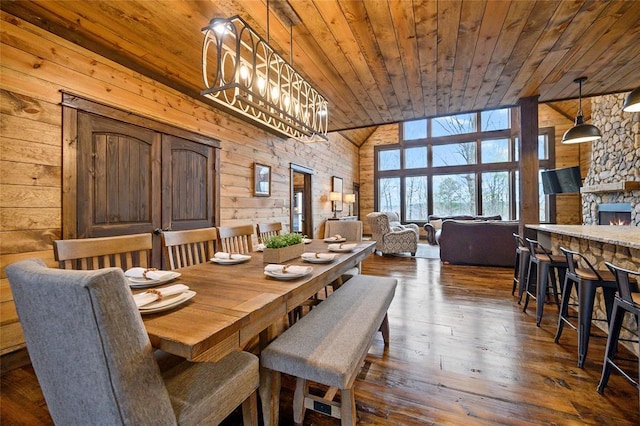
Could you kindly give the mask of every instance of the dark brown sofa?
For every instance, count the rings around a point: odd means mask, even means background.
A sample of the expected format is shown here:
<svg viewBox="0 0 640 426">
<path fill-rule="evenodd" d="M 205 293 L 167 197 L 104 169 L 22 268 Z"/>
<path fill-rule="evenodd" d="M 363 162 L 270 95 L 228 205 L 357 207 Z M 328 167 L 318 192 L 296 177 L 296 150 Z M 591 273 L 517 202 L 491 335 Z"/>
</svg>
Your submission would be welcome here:
<svg viewBox="0 0 640 426">
<path fill-rule="evenodd" d="M 515 262 L 515 252 L 516 246 L 513 233 L 518 233 L 518 221 L 454 220 L 444 220 L 439 238 L 440 250 L 440 257 L 442 262 L 453 264 L 483 265 L 490 266 L 513 267 Z"/>
<path fill-rule="evenodd" d="M 437 245 L 439 238 L 440 234 L 440 230 L 433 226 L 434 221 L 440 222 L 440 224 L 446 220 L 500 220 L 503 218 L 499 215 L 489 216 L 456 215 L 446 216 L 428 215 L 428 222 L 423 227 L 425 231 L 427 241 L 432 245 Z"/>
</svg>

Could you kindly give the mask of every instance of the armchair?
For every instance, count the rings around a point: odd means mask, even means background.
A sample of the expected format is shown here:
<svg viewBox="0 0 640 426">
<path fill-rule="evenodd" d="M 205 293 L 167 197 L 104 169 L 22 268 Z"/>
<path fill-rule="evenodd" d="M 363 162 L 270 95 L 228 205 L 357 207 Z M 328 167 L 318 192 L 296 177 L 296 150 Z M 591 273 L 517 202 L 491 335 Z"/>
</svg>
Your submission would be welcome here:
<svg viewBox="0 0 640 426">
<path fill-rule="evenodd" d="M 391 226 L 388 213 L 384 212 L 374 212 L 367 215 L 367 219 L 371 228 L 373 238 L 376 240 L 376 249 L 383 254 L 401 253 L 410 252 L 413 257 L 417 250 L 419 235 L 417 225 L 415 230 L 407 225 L 400 228 L 396 226 Z M 395 212 L 391 214 L 397 218 Z"/>
</svg>

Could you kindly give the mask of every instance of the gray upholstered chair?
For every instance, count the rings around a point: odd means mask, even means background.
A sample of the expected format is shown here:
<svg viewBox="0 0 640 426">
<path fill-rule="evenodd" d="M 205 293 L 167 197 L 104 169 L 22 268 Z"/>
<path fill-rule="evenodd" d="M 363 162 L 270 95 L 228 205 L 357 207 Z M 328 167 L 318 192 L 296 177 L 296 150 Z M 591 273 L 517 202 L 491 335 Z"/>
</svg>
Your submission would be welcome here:
<svg viewBox="0 0 640 426">
<path fill-rule="evenodd" d="M 399 230 L 393 230 L 390 224 L 388 215 L 383 212 L 372 212 L 367 215 L 373 238 L 376 242 L 376 250 L 383 254 L 404 253 L 409 252 L 414 256 L 417 250 L 419 235 L 419 231 L 411 228 L 407 228 Z"/>
<path fill-rule="evenodd" d="M 361 221 L 328 220 L 325 224 L 325 228 L 324 237 L 327 238 L 332 236 L 339 235 L 346 238 L 347 242 L 362 242 L 363 226 Z M 361 273 L 361 262 L 355 267 L 347 271 L 344 275 L 351 276 Z M 349 278 L 343 276 L 343 281 Z"/>
<path fill-rule="evenodd" d="M 50 269 L 39 259 L 31 259 L 9 265 L 6 270 L 32 362 L 52 417 L 56 424 L 154 425 L 177 424 L 218 424 L 242 403 L 245 424 L 257 424 L 256 390 L 259 382 L 257 357 L 246 352 L 236 351 L 216 363 L 190 363 L 185 361 L 162 373 L 154 360 L 152 347 L 121 269 L 111 268 L 89 271 Z"/>
</svg>

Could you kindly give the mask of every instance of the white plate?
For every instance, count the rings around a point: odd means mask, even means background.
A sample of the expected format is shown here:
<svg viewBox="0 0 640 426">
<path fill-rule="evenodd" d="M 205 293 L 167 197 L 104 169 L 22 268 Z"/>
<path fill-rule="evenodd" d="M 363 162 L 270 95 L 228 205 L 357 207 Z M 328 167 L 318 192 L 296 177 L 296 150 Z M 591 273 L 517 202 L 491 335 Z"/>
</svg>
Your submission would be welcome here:
<svg viewBox="0 0 640 426">
<path fill-rule="evenodd" d="M 309 257 L 301 256 L 302 260 L 309 263 L 314 263 L 319 264 L 330 263 L 334 261 L 336 257 L 328 258 L 323 258 Z"/>
<path fill-rule="evenodd" d="M 167 276 L 160 280 L 153 280 L 142 278 L 126 277 L 129 281 L 129 286 L 132 288 L 143 288 L 152 287 L 167 283 L 181 276 L 181 273 L 177 272 L 170 271 Z"/>
<path fill-rule="evenodd" d="M 278 271 L 264 271 L 264 274 L 270 277 L 282 280 L 291 280 L 303 277 L 309 274 L 314 270 L 309 266 L 307 272 L 303 273 L 280 272 Z"/>
<path fill-rule="evenodd" d="M 328 237 L 330 238 L 326 238 L 322 241 L 330 243 L 336 243 L 345 242 L 346 240 L 346 238 L 342 237 L 344 238 L 337 239 L 334 237 Z"/>
<path fill-rule="evenodd" d="M 313 240 L 308 238 L 304 238 L 306 239 L 303 239 L 304 244 L 310 244 Z"/>
<path fill-rule="evenodd" d="M 251 259 L 251 256 L 243 256 L 243 257 L 228 259 L 215 258 L 215 257 L 210 259 L 212 262 L 225 265 L 236 264 L 242 263 L 247 261 Z"/>
<path fill-rule="evenodd" d="M 160 312 L 172 309 L 178 306 L 192 298 L 196 295 L 196 291 L 188 290 L 187 291 L 174 295 L 166 297 L 159 301 L 150 303 L 138 308 L 139 312 L 144 315 L 144 314 L 148 314 Z"/>
</svg>

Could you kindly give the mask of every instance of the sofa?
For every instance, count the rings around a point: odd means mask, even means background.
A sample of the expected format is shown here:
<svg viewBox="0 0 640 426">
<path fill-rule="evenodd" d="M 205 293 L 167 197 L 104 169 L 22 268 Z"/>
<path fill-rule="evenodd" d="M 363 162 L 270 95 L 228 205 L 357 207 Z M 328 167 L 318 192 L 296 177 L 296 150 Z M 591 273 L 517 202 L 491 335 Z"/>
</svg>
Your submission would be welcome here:
<svg viewBox="0 0 640 426">
<path fill-rule="evenodd" d="M 427 242 L 432 245 L 437 245 L 439 240 L 442 224 L 446 220 L 474 220 L 478 221 L 483 220 L 500 220 L 503 218 L 499 215 L 489 216 L 457 215 L 443 216 L 432 215 L 428 215 L 428 222 L 422 227 L 425 230 Z"/>
<path fill-rule="evenodd" d="M 419 237 L 419 227 L 414 224 L 404 225 L 400 224 L 397 214 L 390 212 L 372 212 L 367 215 L 367 219 L 371 229 L 373 239 L 376 241 L 376 250 L 384 254 L 404 253 L 409 252 L 412 256 L 416 254 Z"/>
<path fill-rule="evenodd" d="M 442 224 L 439 239 L 441 261 L 450 264 L 481 265 L 487 266 L 514 267 L 516 244 L 512 233 L 518 233 L 519 221 L 481 220 L 444 220 Z"/>
</svg>

